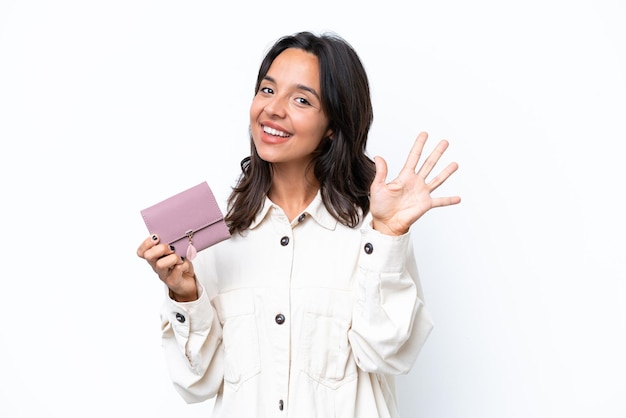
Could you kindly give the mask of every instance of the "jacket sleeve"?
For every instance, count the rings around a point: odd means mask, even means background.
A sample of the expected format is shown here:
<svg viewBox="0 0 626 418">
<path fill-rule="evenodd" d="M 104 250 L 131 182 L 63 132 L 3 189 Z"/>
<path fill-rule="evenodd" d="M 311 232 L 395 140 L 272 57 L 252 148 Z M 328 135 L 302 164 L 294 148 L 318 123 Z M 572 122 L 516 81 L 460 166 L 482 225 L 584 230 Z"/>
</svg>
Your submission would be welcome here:
<svg viewBox="0 0 626 418">
<path fill-rule="evenodd" d="M 169 374 L 175 388 L 187 403 L 194 403 L 203 401 L 214 397 L 220 389 L 223 379 L 222 329 L 215 309 L 211 302 L 211 295 L 208 289 L 208 283 L 198 280 L 199 298 L 194 302 L 178 303 L 166 295 L 161 312 L 162 334 L 162 345 Z M 202 258 L 198 255 L 199 267 L 194 260 L 194 266 L 197 277 L 203 269 Z"/>
<path fill-rule="evenodd" d="M 368 372 L 398 375 L 409 372 L 433 327 L 430 317 L 425 307 L 411 239 L 409 233 L 402 236 L 386 236 L 368 227 L 363 227 L 361 237 L 361 247 L 354 285 L 354 302 L 352 326 L 348 336 L 356 362 L 361 369 Z"/>
</svg>

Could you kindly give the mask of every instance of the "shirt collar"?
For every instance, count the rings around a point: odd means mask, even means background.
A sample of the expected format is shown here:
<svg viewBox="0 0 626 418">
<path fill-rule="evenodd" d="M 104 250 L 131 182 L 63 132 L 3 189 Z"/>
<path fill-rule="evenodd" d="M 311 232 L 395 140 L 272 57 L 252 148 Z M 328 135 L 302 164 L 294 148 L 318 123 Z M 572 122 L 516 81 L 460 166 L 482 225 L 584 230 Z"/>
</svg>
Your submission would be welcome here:
<svg viewBox="0 0 626 418">
<path fill-rule="evenodd" d="M 312 217 L 320 226 L 330 230 L 334 230 L 338 222 L 330 213 L 326 208 L 322 200 L 320 190 L 318 190 L 317 194 L 307 208 L 302 213 Z M 274 203 L 266 196 L 263 206 L 251 224 L 249 229 L 253 229 L 263 222 L 270 212 L 276 210 L 282 212 L 282 209 Z"/>
</svg>

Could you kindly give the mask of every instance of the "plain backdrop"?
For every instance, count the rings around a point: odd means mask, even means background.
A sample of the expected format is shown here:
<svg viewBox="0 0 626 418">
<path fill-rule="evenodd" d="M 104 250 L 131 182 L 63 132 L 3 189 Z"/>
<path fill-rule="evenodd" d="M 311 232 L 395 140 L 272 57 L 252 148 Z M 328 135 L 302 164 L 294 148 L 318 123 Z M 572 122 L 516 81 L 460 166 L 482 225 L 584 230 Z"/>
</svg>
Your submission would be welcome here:
<svg viewBox="0 0 626 418">
<path fill-rule="evenodd" d="M 186 405 L 173 389 L 166 372 L 160 345 L 159 309 L 165 292 L 147 264 L 135 256 L 136 247 L 148 235 L 138 210 L 206 179 L 223 202 L 239 173 L 239 161 L 248 154 L 248 113 L 259 63 L 268 47 L 280 36 L 303 30 L 334 31 L 349 41 L 360 54 L 370 77 L 375 115 L 367 152 L 387 158 L 391 178 L 397 174 L 417 133 L 429 131 L 428 150 L 443 137 L 452 143 L 441 164 L 457 160 L 461 169 L 435 194 L 463 196 L 462 205 L 428 212 L 412 229 L 425 297 L 436 326 L 410 374 L 398 378 L 400 407 L 406 418 L 622 418 L 626 416 L 626 296 L 624 166 L 626 130 L 626 4 L 621 0 L 433 1 L 233 1 L 229 2 L 130 0 L 88 1 L 0 0 L 0 119 L 1 245 L 0 417 L 66 416 L 115 417 L 208 417 L 213 403 Z"/>
</svg>

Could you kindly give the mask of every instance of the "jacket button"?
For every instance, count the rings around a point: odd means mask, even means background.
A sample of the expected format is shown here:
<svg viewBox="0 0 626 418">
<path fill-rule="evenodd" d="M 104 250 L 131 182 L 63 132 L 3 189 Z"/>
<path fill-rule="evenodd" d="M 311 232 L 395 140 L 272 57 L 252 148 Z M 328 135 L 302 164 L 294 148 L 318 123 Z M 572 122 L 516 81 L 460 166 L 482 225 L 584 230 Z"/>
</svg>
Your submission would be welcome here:
<svg viewBox="0 0 626 418">
<path fill-rule="evenodd" d="M 279 400 L 279 410 L 282 411 L 283 411 L 284 407 L 284 403 L 283 400 Z"/>
<path fill-rule="evenodd" d="M 306 215 L 305 214 L 301 214 L 298 218 L 298 221 L 299 223 L 303 221 L 304 220 Z"/>
<path fill-rule="evenodd" d="M 176 315 L 175 316 L 177 321 L 181 323 L 184 323 L 186 319 L 184 315 L 180 313 L 176 313 Z"/>
<path fill-rule="evenodd" d="M 285 321 L 285 316 L 282 314 L 277 314 L 275 318 L 275 322 L 280 325 L 284 323 Z"/>
<path fill-rule="evenodd" d="M 285 236 L 281 238 L 280 243 L 283 246 L 287 246 L 289 243 L 289 237 Z"/>
<path fill-rule="evenodd" d="M 364 247 L 364 249 L 365 253 L 370 254 L 372 254 L 373 250 L 373 245 L 370 243 L 366 243 Z"/>
</svg>

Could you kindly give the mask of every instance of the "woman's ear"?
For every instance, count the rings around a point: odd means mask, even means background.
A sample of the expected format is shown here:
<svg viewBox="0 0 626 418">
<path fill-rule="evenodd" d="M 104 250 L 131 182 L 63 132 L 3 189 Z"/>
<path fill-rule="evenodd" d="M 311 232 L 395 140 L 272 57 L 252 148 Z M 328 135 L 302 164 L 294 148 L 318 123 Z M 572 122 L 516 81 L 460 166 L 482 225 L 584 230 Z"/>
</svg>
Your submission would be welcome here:
<svg viewBox="0 0 626 418">
<path fill-rule="evenodd" d="M 326 138 L 330 140 L 333 140 L 334 139 L 333 136 L 333 131 L 332 129 L 328 129 L 328 130 L 325 135 L 325 139 Z"/>
</svg>

